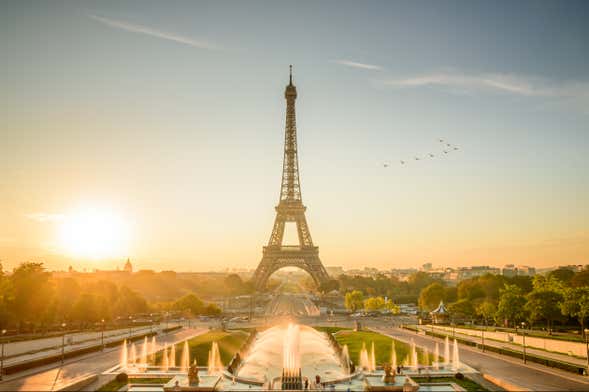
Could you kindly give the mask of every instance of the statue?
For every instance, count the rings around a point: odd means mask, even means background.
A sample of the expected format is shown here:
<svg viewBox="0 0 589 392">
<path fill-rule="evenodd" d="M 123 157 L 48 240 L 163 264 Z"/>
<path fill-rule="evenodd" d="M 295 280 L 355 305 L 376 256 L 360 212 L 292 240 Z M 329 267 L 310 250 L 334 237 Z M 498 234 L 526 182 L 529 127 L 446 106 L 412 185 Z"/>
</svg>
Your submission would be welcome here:
<svg viewBox="0 0 589 392">
<path fill-rule="evenodd" d="M 188 373 L 188 377 L 189 385 L 198 385 L 199 383 L 198 368 L 195 360 L 191 366 L 189 368 Z"/>
<path fill-rule="evenodd" d="M 395 380 L 395 371 L 393 370 L 391 365 L 387 363 L 386 362 L 383 366 L 384 374 L 382 378 L 382 381 L 386 384 L 394 384 Z"/>
</svg>

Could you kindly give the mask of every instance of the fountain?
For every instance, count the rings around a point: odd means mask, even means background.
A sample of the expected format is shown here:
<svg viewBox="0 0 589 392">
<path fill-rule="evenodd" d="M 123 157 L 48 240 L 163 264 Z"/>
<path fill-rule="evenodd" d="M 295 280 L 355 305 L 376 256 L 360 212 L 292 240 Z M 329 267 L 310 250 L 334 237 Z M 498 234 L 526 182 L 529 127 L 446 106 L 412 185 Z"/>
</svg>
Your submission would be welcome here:
<svg viewBox="0 0 589 392">
<path fill-rule="evenodd" d="M 121 350 L 120 363 L 121 368 L 127 368 L 128 364 L 128 356 L 127 343 L 126 338 L 123 342 L 123 345 Z"/>
<path fill-rule="evenodd" d="M 393 339 L 392 343 L 391 354 L 391 365 L 394 371 L 396 371 L 398 365 L 397 364 L 397 358 L 395 345 L 395 341 Z"/>
<path fill-rule="evenodd" d="M 370 371 L 374 372 L 376 369 L 375 351 L 374 342 L 372 342 L 371 345 L 370 364 Z"/>
<path fill-rule="evenodd" d="M 182 371 L 187 371 L 190 365 L 190 356 L 188 343 L 186 340 L 183 347 L 180 366 Z"/>
<path fill-rule="evenodd" d="M 450 357 L 449 348 L 449 340 L 448 336 L 445 337 L 444 348 L 444 367 L 445 369 L 448 368 L 449 364 Z"/>
<path fill-rule="evenodd" d="M 426 366 L 429 366 L 430 364 L 429 352 L 427 348 L 425 346 L 423 349 L 423 354 L 422 358 L 423 358 L 422 364 Z"/>
<path fill-rule="evenodd" d="M 162 354 L 162 369 L 165 373 L 166 372 L 169 370 L 169 366 L 168 349 L 167 344 L 165 344 L 164 347 Z"/>
<path fill-rule="evenodd" d="M 172 344 L 171 347 L 169 361 L 169 366 L 173 368 L 176 367 L 176 353 L 175 344 Z"/>
<path fill-rule="evenodd" d="M 144 339 L 144 340 L 141 351 L 139 362 L 142 366 L 146 366 L 147 365 L 148 347 L 148 341 L 146 336 Z"/>
<path fill-rule="evenodd" d="M 454 370 L 458 370 L 460 367 L 460 361 L 459 357 L 458 344 L 456 339 L 454 339 L 453 349 L 452 364 L 452 369 Z"/>
<path fill-rule="evenodd" d="M 415 342 L 413 341 L 415 340 L 411 339 L 411 367 L 415 368 L 416 370 L 418 367 L 418 359 Z"/>
<path fill-rule="evenodd" d="M 349 375 L 351 371 L 350 367 L 350 363 L 349 350 L 347 345 L 344 345 L 341 356 L 342 358 L 342 365 L 346 374 Z"/>
<path fill-rule="evenodd" d="M 223 365 L 220 356 L 219 348 L 217 342 L 213 342 L 210 350 L 208 356 L 208 362 L 207 366 L 209 374 L 217 374 L 221 372 L 223 368 Z"/>
<path fill-rule="evenodd" d="M 129 360 L 132 365 L 134 366 L 136 362 L 136 351 L 135 344 L 133 343 L 131 343 L 130 358 Z"/>
<path fill-rule="evenodd" d="M 151 362 L 155 362 L 155 354 L 158 350 L 157 349 L 156 337 L 154 336 L 156 335 L 152 336 L 151 345 L 149 352 L 150 352 L 150 360 Z"/>
<path fill-rule="evenodd" d="M 362 369 L 366 371 L 370 371 L 371 365 L 367 350 L 364 341 L 362 344 L 362 348 L 360 352 L 360 358 L 359 362 Z"/>
<path fill-rule="evenodd" d="M 300 343 L 300 329 L 298 325 L 289 324 L 285 336 L 284 334 L 283 351 L 283 364 L 281 380 L 281 389 L 286 390 L 298 390 L 302 389 L 302 376 L 301 372 L 299 347 Z"/>
<path fill-rule="evenodd" d="M 433 363 L 432 363 L 435 370 L 439 370 L 439 343 L 436 342 L 435 347 L 434 355 L 433 359 Z"/>
</svg>

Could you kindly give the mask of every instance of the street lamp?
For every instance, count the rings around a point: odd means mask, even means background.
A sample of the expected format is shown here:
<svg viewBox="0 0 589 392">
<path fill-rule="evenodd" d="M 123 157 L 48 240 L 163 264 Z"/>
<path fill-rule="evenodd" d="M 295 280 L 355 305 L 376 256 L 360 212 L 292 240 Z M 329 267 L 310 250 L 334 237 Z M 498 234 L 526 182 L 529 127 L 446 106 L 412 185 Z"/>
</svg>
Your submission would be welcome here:
<svg viewBox="0 0 589 392">
<path fill-rule="evenodd" d="M 454 322 L 452 322 L 452 336 L 454 340 L 455 338 L 455 326 L 456 326 Z"/>
<path fill-rule="evenodd" d="M 3 378 L 4 364 L 4 349 L 5 341 L 4 337 L 7 331 L 8 330 L 4 329 L 1 331 L 2 337 L 2 341 L 1 346 L 2 346 L 1 350 L 0 365 L 0 380 L 4 379 Z"/>
<path fill-rule="evenodd" d="M 102 349 L 103 351 L 105 347 L 104 344 L 104 340 L 105 322 L 105 318 L 101 319 L 102 328 L 101 335 L 101 343 Z"/>
<path fill-rule="evenodd" d="M 63 367 L 64 362 L 65 346 L 65 337 L 66 333 L 65 331 L 66 323 L 62 323 L 61 326 L 63 331 L 62 336 L 62 340 L 61 359 L 61 364 Z"/>
<path fill-rule="evenodd" d="M 132 333 L 132 318 L 133 320 L 132 316 L 129 316 L 129 339 L 131 339 Z"/>
<path fill-rule="evenodd" d="M 584 329 L 585 339 L 586 346 L 587 362 L 587 373 L 589 376 L 589 339 L 588 335 L 589 333 L 589 329 Z"/>
<path fill-rule="evenodd" d="M 485 347 L 484 334 L 486 327 L 486 318 L 485 321 L 485 325 L 482 330 L 482 351 L 485 352 Z"/>
<path fill-rule="evenodd" d="M 526 363 L 526 354 L 525 337 L 525 329 L 524 329 L 526 324 L 525 322 L 521 322 L 522 331 L 523 339 L 523 362 Z"/>
</svg>

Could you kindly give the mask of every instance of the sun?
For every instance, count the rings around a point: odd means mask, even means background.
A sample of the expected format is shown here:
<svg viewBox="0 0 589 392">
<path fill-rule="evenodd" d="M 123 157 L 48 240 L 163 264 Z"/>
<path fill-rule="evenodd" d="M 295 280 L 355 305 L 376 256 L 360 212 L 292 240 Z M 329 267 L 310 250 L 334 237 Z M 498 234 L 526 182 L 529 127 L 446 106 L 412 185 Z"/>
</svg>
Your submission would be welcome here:
<svg viewBox="0 0 589 392">
<path fill-rule="evenodd" d="M 128 224 L 118 215 L 107 209 L 89 208 L 84 208 L 65 215 L 59 227 L 59 240 L 62 251 L 73 257 L 82 257 L 94 259 L 100 259 L 128 256 L 128 247 L 129 231 Z"/>
</svg>

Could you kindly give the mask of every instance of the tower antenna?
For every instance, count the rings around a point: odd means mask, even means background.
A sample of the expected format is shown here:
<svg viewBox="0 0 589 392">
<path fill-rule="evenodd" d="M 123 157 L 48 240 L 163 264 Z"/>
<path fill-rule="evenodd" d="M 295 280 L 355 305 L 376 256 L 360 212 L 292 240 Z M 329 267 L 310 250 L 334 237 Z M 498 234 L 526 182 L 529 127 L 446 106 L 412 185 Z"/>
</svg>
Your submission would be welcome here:
<svg viewBox="0 0 589 392">
<path fill-rule="evenodd" d="M 290 85 L 292 85 L 292 65 L 289 65 L 290 73 L 289 72 L 289 77 Z"/>
</svg>

